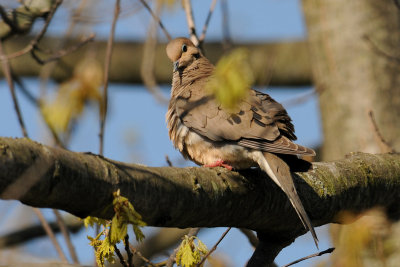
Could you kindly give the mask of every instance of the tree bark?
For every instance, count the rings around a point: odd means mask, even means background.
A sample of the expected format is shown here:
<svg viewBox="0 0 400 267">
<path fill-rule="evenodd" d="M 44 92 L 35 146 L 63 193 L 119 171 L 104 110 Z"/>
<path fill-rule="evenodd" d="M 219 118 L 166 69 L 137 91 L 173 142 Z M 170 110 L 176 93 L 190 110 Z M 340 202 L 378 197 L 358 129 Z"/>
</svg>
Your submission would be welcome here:
<svg viewBox="0 0 400 267">
<path fill-rule="evenodd" d="M 352 151 L 361 151 L 371 153 L 378 153 L 382 151 L 381 141 L 379 135 L 375 130 L 368 113 L 372 109 L 380 133 L 388 143 L 396 149 L 400 149 L 400 78 L 399 71 L 400 55 L 399 51 L 400 35 L 400 13 L 393 0 L 384 0 L 380 1 L 372 0 L 356 1 L 334 0 L 302 0 L 308 29 L 308 36 L 313 76 L 319 96 L 324 138 L 323 150 L 323 159 L 327 160 L 340 158 Z"/>
<path fill-rule="evenodd" d="M 301 41 L 293 42 L 267 43 L 261 44 L 237 44 L 233 47 L 244 47 L 248 49 L 250 55 L 249 60 L 254 72 L 256 85 L 291 86 L 309 86 L 311 83 L 311 68 L 309 62 L 309 57 L 306 43 Z M 114 45 L 113 57 L 110 68 L 109 82 L 143 84 L 140 72 L 144 44 L 135 42 L 115 42 Z M 72 76 L 74 68 L 85 56 L 90 56 L 95 57 L 102 66 L 106 47 L 106 41 L 99 40 L 86 45 L 75 52 L 64 56 L 57 65 L 52 73 L 52 78 L 58 81 L 62 81 Z M 157 62 L 155 68 L 155 74 L 157 82 L 161 84 L 170 84 L 172 77 L 172 64 L 167 57 L 165 51 L 166 44 L 158 44 L 155 51 Z M 11 60 L 11 65 L 15 73 L 20 76 L 39 76 L 41 67 L 29 53 L 25 55 Z M 214 64 L 225 52 L 221 43 L 205 43 L 205 50 L 206 55 Z M 7 40 L 4 44 L 8 54 L 18 51 L 25 47 L 33 37 L 19 37 L 19 38 Z M 58 43 L 59 39 L 45 38 L 40 43 L 41 48 L 54 49 L 54 44 Z M 76 39 L 68 42 L 72 46 L 80 41 Z M 40 55 L 45 59 L 48 55 Z M 4 75 L 0 69 L 0 76 Z"/>
<path fill-rule="evenodd" d="M 230 226 L 255 230 L 264 237 L 260 242 L 266 247 L 274 243 L 284 247 L 306 232 L 302 226 L 284 193 L 260 169 L 254 169 L 236 172 L 220 168 L 195 168 L 149 167 L 118 162 L 92 154 L 72 152 L 60 149 L 48 147 L 27 139 L 0 138 L 0 199 L 16 199 L 30 206 L 62 209 L 80 217 L 93 216 L 109 219 L 113 216 L 113 210 L 110 206 L 113 192 L 120 189 L 122 195 L 127 197 L 149 226 L 179 227 L 177 228 Z M 346 159 L 334 162 L 313 164 L 313 170 L 303 173 L 295 173 L 293 176 L 299 195 L 315 227 L 329 223 L 341 223 L 338 213 L 345 210 L 358 214 L 365 210 L 375 206 L 385 207 L 392 219 L 397 219 L 400 213 L 399 201 L 400 179 L 400 155 L 396 154 L 373 155 L 360 153 L 351 155 Z M 276 254 L 267 260 L 272 262 Z"/>
</svg>

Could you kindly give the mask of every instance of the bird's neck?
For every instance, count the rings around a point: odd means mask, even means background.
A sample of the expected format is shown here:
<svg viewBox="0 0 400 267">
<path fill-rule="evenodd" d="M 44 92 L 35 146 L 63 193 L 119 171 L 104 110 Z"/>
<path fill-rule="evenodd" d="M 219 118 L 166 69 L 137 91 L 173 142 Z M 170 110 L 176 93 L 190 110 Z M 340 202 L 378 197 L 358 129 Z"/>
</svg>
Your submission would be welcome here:
<svg viewBox="0 0 400 267">
<path fill-rule="evenodd" d="M 207 58 L 201 57 L 195 61 L 189 66 L 182 71 L 178 71 L 174 72 L 172 82 L 172 88 L 171 95 L 176 96 L 180 94 L 181 89 L 200 80 L 207 79 L 213 74 L 214 69 L 214 65 L 209 62 Z"/>
</svg>

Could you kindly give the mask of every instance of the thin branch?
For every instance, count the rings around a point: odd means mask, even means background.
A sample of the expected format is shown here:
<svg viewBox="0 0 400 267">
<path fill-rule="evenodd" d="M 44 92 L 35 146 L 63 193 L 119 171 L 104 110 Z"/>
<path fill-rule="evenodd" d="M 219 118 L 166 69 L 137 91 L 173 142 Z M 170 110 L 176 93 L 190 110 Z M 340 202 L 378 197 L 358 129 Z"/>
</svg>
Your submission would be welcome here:
<svg viewBox="0 0 400 267">
<path fill-rule="evenodd" d="M 233 227 L 228 227 L 226 231 L 222 234 L 220 238 L 217 242 L 209 251 L 204 257 L 198 265 L 197 263 L 197 267 L 199 267 L 204 263 L 207 258 L 212 252 L 216 250 L 217 247 L 227 234 L 231 229 Z"/>
<path fill-rule="evenodd" d="M 210 20 L 216 5 L 217 1 L 218 0 L 212 0 L 212 1 L 207 17 L 200 36 L 199 39 L 200 47 L 204 41 Z"/>
<path fill-rule="evenodd" d="M 173 167 L 173 165 L 168 155 L 165 155 L 165 158 L 167 163 L 169 167 Z"/>
<path fill-rule="evenodd" d="M 314 89 L 308 91 L 290 99 L 281 102 L 281 103 L 286 109 L 303 103 L 308 101 L 309 100 L 316 94 L 316 90 Z"/>
<path fill-rule="evenodd" d="M 38 44 L 41 40 L 46 32 L 49 25 L 58 7 L 62 4 L 63 0 L 56 0 L 52 7 L 51 8 L 49 14 L 47 15 L 45 23 L 42 29 L 39 34 L 38 34 L 34 40 L 35 44 Z"/>
<path fill-rule="evenodd" d="M 107 113 L 108 105 L 108 82 L 109 70 L 111 62 L 112 52 L 115 32 L 116 24 L 120 11 L 120 0 L 116 0 L 115 3 L 114 14 L 110 33 L 107 44 L 106 56 L 104 66 L 104 77 L 103 84 L 104 82 L 103 93 L 103 100 L 100 106 L 100 129 L 99 138 L 100 142 L 99 147 L 99 154 L 103 156 L 104 148 L 104 138 L 105 122 Z"/>
<path fill-rule="evenodd" d="M 378 127 L 372 110 L 369 110 L 368 114 L 370 119 L 376 136 L 383 148 L 382 150 L 383 153 L 388 152 L 394 153 L 396 152 L 394 148 L 390 146 L 390 145 L 383 137 Z"/>
<path fill-rule="evenodd" d="M 59 211 L 55 209 L 53 209 L 53 212 L 56 217 L 57 223 L 59 227 L 67 245 L 70 255 L 72 259 L 75 264 L 79 264 L 79 261 L 74 247 L 71 241 L 70 235 L 66 224 Z"/>
<path fill-rule="evenodd" d="M 162 30 L 165 36 L 167 37 L 168 41 L 171 41 L 172 39 L 171 35 L 168 32 L 161 21 L 159 17 L 155 14 L 154 13 L 150 7 L 145 0 L 140 0 L 140 1 L 143 5 L 149 12 L 155 21 L 157 21 L 157 22 Z"/>
<path fill-rule="evenodd" d="M 117 255 L 119 259 L 122 266 L 125 267 L 130 267 L 126 262 L 126 261 L 123 257 L 123 256 L 117 246 L 118 245 L 114 245 L 114 248 Z"/>
<path fill-rule="evenodd" d="M 15 89 L 12 77 L 9 62 L 7 59 L 2 61 L 2 68 L 8 84 L 12 98 L 14 106 L 20 126 L 22 133 L 24 137 L 28 137 L 27 131 L 25 125 L 19 105 L 17 97 L 15 91 Z M 6 58 L 5 54 L 3 50 L 3 44 L 1 40 L 0 43 L 0 57 Z"/>
<path fill-rule="evenodd" d="M 3 61 L 7 59 L 10 59 L 21 56 L 27 53 L 33 51 L 31 50 L 36 49 L 38 44 L 43 37 L 46 32 L 49 25 L 57 9 L 62 2 L 62 0 L 56 0 L 52 7 L 51 8 L 46 18 L 46 20 L 41 30 L 37 36 L 24 48 L 10 55 L 6 56 L 0 56 L 0 60 Z"/>
<path fill-rule="evenodd" d="M 329 249 L 313 254 L 299 259 L 292 262 L 286 265 L 282 266 L 283 267 L 288 267 L 292 265 L 296 264 L 302 261 L 315 257 L 321 256 L 328 253 L 332 253 L 335 249 L 336 248 L 329 248 Z"/>
<path fill-rule="evenodd" d="M 232 45 L 231 37 L 230 32 L 229 23 L 229 19 L 228 4 L 227 0 L 221 0 L 220 2 L 221 4 L 222 20 L 222 24 L 223 42 L 223 46 L 225 50 L 229 49 Z"/>
<path fill-rule="evenodd" d="M 63 262 L 68 262 L 68 261 L 57 240 L 54 234 L 54 233 L 46 220 L 41 212 L 38 208 L 33 208 L 33 210 L 39 219 L 46 233 L 49 237 L 53 244 L 53 245 L 58 253 L 59 256 Z"/>
<path fill-rule="evenodd" d="M 131 249 L 130 251 L 129 244 L 129 235 L 127 234 L 124 239 L 125 250 L 127 254 L 128 258 L 128 265 L 129 267 L 133 267 L 133 262 L 132 264 L 133 256 Z"/>
<path fill-rule="evenodd" d="M 199 45 L 199 40 L 196 33 L 195 25 L 193 15 L 193 13 L 190 0 L 184 0 L 182 1 L 186 16 L 187 22 L 188 25 L 190 38 L 194 45 L 198 47 Z"/>
<path fill-rule="evenodd" d="M 40 59 L 38 55 L 36 54 L 35 50 L 32 50 L 32 55 L 39 64 L 43 65 L 49 63 L 49 62 L 57 60 L 66 55 L 74 52 L 83 46 L 90 42 L 94 40 L 95 36 L 94 32 L 92 34 L 87 37 L 86 37 L 80 42 L 66 49 L 63 49 L 56 52 L 52 55 L 46 59 Z"/>
<path fill-rule="evenodd" d="M 161 90 L 156 81 L 154 73 L 155 67 L 156 57 L 157 37 L 157 21 L 153 20 L 150 24 L 146 40 L 144 45 L 143 54 L 140 71 L 141 76 L 145 86 L 148 90 L 155 98 L 158 102 L 167 106 L 168 100 L 162 93 Z M 157 0 L 156 3 L 155 14 L 158 15 L 160 14 L 162 6 L 162 0 Z"/>
<path fill-rule="evenodd" d="M 152 263 L 150 260 L 143 256 L 140 252 L 135 249 L 137 248 L 134 248 L 132 244 L 129 243 L 129 247 L 131 251 L 146 263 L 151 266 L 154 267 L 156 267 L 156 264 Z"/>
</svg>

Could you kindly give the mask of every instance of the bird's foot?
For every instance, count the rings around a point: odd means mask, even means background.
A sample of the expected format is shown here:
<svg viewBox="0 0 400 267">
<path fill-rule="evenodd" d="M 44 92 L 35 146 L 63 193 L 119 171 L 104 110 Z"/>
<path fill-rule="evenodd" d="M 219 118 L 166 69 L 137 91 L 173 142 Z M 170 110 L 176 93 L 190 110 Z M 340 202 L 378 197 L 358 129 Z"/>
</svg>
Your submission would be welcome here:
<svg viewBox="0 0 400 267">
<path fill-rule="evenodd" d="M 231 171 L 234 168 L 228 164 L 227 164 L 222 160 L 218 160 L 213 163 L 211 164 L 202 165 L 205 167 L 223 167 Z"/>
</svg>

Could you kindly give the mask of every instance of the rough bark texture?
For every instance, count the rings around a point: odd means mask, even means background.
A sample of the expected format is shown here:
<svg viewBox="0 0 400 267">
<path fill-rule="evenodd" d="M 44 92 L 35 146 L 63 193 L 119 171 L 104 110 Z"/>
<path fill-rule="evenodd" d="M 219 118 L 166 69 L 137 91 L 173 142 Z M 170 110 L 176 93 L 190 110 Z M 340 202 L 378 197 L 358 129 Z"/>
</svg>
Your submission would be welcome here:
<svg viewBox="0 0 400 267">
<path fill-rule="evenodd" d="M 303 4 L 308 30 L 311 61 L 314 80 L 320 96 L 320 105 L 324 137 L 323 152 L 323 160 L 337 159 L 352 151 L 360 151 L 372 153 L 382 152 L 379 140 L 368 115 L 369 110 L 373 111 L 379 129 L 383 137 L 396 149 L 400 149 L 400 89 L 399 60 L 394 58 L 400 58 L 399 48 L 400 38 L 400 13 L 393 0 L 366 0 L 362 1 L 328 0 L 303 0 Z"/>
<path fill-rule="evenodd" d="M 309 57 L 306 42 L 298 42 L 290 42 L 255 44 L 237 44 L 233 47 L 246 47 L 250 55 L 250 62 L 255 72 L 255 81 L 257 85 L 275 85 L 288 86 L 311 85 L 311 68 L 309 62 Z M 114 45 L 113 57 L 110 69 L 110 82 L 129 83 L 143 84 L 140 74 L 140 70 L 143 53 L 143 44 L 132 42 L 116 42 Z M 96 41 L 86 45 L 75 52 L 64 56 L 52 73 L 52 77 L 59 81 L 66 79 L 72 75 L 74 66 L 86 56 L 93 56 L 93 52 L 98 61 L 103 64 L 104 57 L 106 46 L 106 41 Z M 165 44 L 159 44 L 155 52 L 157 61 L 155 68 L 155 74 L 157 82 L 163 84 L 171 84 L 172 65 L 165 53 Z M 28 54 L 11 60 L 11 64 L 15 73 L 21 76 L 39 76 L 41 68 L 39 64 Z M 221 43 L 206 43 L 205 48 L 206 55 L 214 64 L 225 52 Z M 25 47 L 33 37 L 18 38 L 7 40 L 4 44 L 8 54 L 18 51 Z M 46 48 L 51 48 L 60 41 L 49 38 L 44 38 L 39 47 Z M 79 42 L 79 40 L 70 40 L 71 45 Z M 45 59 L 48 55 L 40 55 Z M 0 76 L 4 75 L 0 69 Z"/>
<path fill-rule="evenodd" d="M 30 206 L 62 209 L 81 217 L 90 215 L 110 219 L 113 213 L 110 207 L 113 192 L 120 188 L 122 195 L 128 197 L 148 225 L 185 228 L 190 227 L 206 227 L 229 226 L 252 229 L 262 235 L 260 250 L 274 243 L 284 247 L 305 231 L 285 195 L 264 173 L 257 169 L 235 172 L 220 168 L 188 168 L 150 167 L 113 161 L 93 154 L 78 153 L 45 146 L 27 139 L 0 138 L 0 199 L 16 199 Z M 391 217 L 397 219 L 399 214 L 400 186 L 400 155 L 396 154 L 373 155 L 369 154 L 352 154 L 347 159 L 328 163 L 313 163 L 313 169 L 305 173 L 294 174 L 294 180 L 300 196 L 314 226 L 340 221 L 338 213 L 345 210 L 357 213 L 377 205 L 382 206 L 388 210 Z M 269 253 L 271 257 L 267 260 L 272 262 L 277 253 Z"/>
</svg>

